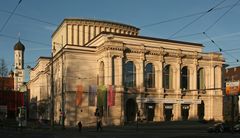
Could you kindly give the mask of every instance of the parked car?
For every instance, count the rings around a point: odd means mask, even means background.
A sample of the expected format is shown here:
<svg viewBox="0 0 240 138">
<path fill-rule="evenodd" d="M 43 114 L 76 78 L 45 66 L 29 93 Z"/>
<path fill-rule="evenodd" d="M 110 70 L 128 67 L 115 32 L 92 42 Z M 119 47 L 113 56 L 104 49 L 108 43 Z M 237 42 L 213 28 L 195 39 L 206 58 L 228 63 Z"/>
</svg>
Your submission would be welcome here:
<svg viewBox="0 0 240 138">
<path fill-rule="evenodd" d="M 239 132 L 240 134 L 240 124 L 236 124 L 233 128 L 234 133 L 235 132 Z"/>
<path fill-rule="evenodd" d="M 231 128 L 230 125 L 229 125 L 225 123 L 217 123 L 212 126 L 208 128 L 208 132 L 211 133 L 215 132 L 216 133 L 231 132 Z"/>
</svg>

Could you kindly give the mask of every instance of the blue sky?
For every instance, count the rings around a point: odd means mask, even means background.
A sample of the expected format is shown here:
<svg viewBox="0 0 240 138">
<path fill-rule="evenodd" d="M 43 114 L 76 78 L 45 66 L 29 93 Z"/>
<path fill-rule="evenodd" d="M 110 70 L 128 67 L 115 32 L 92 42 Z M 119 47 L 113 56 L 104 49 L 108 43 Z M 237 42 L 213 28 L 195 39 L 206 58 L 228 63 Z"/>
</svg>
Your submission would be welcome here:
<svg viewBox="0 0 240 138">
<path fill-rule="evenodd" d="M 117 0 L 34 0 L 22 0 L 14 13 L 4 28 L 0 33 L 0 58 L 4 58 L 8 65 L 8 68 L 11 69 L 14 57 L 13 52 L 13 47 L 18 40 L 18 35 L 20 32 L 20 38 L 25 46 L 25 67 L 28 65 L 33 66 L 36 64 L 36 60 L 41 56 L 50 56 L 51 45 L 51 35 L 64 18 L 74 17 L 75 18 L 92 18 L 112 21 L 129 24 L 140 28 L 140 35 L 154 37 L 201 43 L 205 46 L 204 51 L 207 52 L 212 52 L 219 51 L 219 47 L 223 50 L 230 50 L 226 52 L 222 52 L 226 60 L 226 63 L 232 66 L 238 66 L 237 58 L 240 60 L 240 38 L 240 25 L 240 3 L 236 3 L 238 4 L 230 10 L 232 5 L 240 0 Z M 0 5 L 0 29 L 3 26 L 10 14 L 7 12 L 11 12 L 15 8 L 19 1 L 20 0 L 1 0 Z M 205 14 L 198 14 L 177 20 L 169 20 L 209 10 L 215 6 L 215 9 Z M 222 16 L 222 18 L 208 30 L 206 29 Z M 189 34 L 197 34 L 186 37 L 181 37 Z M 205 32 L 209 38 L 201 33 L 207 31 Z M 212 40 L 216 43 L 214 44 L 210 41 Z M 223 17 L 222 15 L 229 10 Z"/>
</svg>

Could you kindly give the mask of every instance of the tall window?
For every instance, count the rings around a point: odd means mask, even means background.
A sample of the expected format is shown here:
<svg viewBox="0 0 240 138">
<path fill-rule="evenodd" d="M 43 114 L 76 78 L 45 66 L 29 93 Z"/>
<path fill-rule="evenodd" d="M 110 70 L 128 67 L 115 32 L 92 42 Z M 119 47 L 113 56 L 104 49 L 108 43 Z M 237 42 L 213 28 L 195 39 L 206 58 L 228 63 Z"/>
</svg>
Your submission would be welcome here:
<svg viewBox="0 0 240 138">
<path fill-rule="evenodd" d="M 181 88 L 182 90 L 190 88 L 188 86 L 188 70 L 187 66 L 184 66 L 181 70 Z"/>
<path fill-rule="evenodd" d="M 205 89 L 205 83 L 204 70 L 203 68 L 200 68 L 197 73 L 197 89 Z"/>
<path fill-rule="evenodd" d="M 102 62 L 100 63 L 99 76 L 99 84 L 102 85 L 104 84 L 104 78 L 105 80 L 104 75 L 104 63 Z"/>
<path fill-rule="evenodd" d="M 163 88 L 166 89 L 172 89 L 172 73 L 171 66 L 170 65 L 166 65 L 163 70 Z"/>
<path fill-rule="evenodd" d="M 148 88 L 155 88 L 155 69 L 152 63 L 148 63 L 145 68 L 145 76 L 144 74 L 145 78 L 145 87 Z"/>
<path fill-rule="evenodd" d="M 125 63 L 124 68 L 124 83 L 125 87 L 135 87 L 136 85 L 136 68 L 133 62 L 132 61 L 128 61 L 130 62 Z"/>
</svg>

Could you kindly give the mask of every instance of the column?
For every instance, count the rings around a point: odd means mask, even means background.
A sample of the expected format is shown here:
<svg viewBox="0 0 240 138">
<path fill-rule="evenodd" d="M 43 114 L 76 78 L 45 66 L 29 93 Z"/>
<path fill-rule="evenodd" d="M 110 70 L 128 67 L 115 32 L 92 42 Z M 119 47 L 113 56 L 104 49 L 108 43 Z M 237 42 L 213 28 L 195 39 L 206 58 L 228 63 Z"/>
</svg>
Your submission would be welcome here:
<svg viewBox="0 0 240 138">
<path fill-rule="evenodd" d="M 84 27 L 85 26 L 81 25 L 79 27 L 79 45 L 83 46 L 84 38 Z"/>
<path fill-rule="evenodd" d="M 144 85 L 144 59 L 145 59 L 143 54 L 140 58 L 138 65 L 137 64 L 138 68 L 137 71 L 139 72 L 136 72 L 137 86 L 140 90 L 140 92 L 145 92 Z"/>
<path fill-rule="evenodd" d="M 181 64 L 181 59 L 179 58 L 178 57 L 177 62 L 175 65 L 175 69 L 174 74 L 176 75 L 173 75 L 174 79 L 174 83 L 176 84 L 173 84 L 175 91 L 174 90 L 176 97 L 176 99 L 181 99 L 181 93 L 180 84 L 180 80 Z M 174 113 L 172 114 L 174 114 L 173 119 L 176 120 L 180 120 L 182 118 L 181 115 L 181 103 L 175 103 L 177 104 L 173 104 Z"/>
<path fill-rule="evenodd" d="M 194 95 L 192 97 L 193 101 L 197 100 L 198 98 L 197 83 L 197 66 L 198 66 L 196 62 L 197 62 L 196 60 L 192 66 L 190 72 L 190 90 L 193 90 L 190 92 Z M 198 104 L 196 103 L 192 103 L 190 106 L 190 111 L 189 118 L 195 120 L 199 119 L 198 118 Z"/>
<path fill-rule="evenodd" d="M 163 56 L 162 58 L 161 56 L 160 61 L 158 65 L 158 68 L 156 68 L 156 86 L 157 94 L 158 95 L 155 97 L 159 99 L 163 97 L 162 79 L 163 63 Z M 165 118 L 163 118 L 164 114 L 163 108 L 163 104 L 162 102 L 158 102 L 157 104 L 156 102 L 155 113 L 154 121 L 161 121 Z"/>
<path fill-rule="evenodd" d="M 112 57 L 110 54 L 108 57 L 108 85 L 112 85 L 113 83 L 113 70 Z"/>
<path fill-rule="evenodd" d="M 108 79 L 109 77 L 109 72 L 108 68 L 109 70 L 108 64 L 108 60 L 106 55 L 103 60 L 104 64 L 104 81 L 103 85 L 107 85 L 110 83 L 108 81 L 110 80 Z"/>
<path fill-rule="evenodd" d="M 180 83 L 180 79 L 181 75 L 180 77 L 181 67 L 181 59 L 177 59 L 177 63 L 175 65 L 175 70 L 174 74 L 176 75 L 173 75 L 174 79 L 174 83 L 176 83 L 172 85 L 174 85 L 175 93 L 178 94 L 176 95 L 181 94 Z"/>
<path fill-rule="evenodd" d="M 119 80 L 118 82 L 120 83 L 117 85 L 122 86 L 123 86 L 123 59 L 122 61 L 123 57 L 119 57 L 119 62 L 118 60 L 119 64 L 119 78 L 118 76 Z"/>
<path fill-rule="evenodd" d="M 209 81 L 210 86 L 208 88 L 212 89 L 209 91 L 210 93 L 209 92 L 210 96 L 209 94 L 210 100 L 209 98 L 210 102 L 210 115 L 209 113 L 210 119 L 214 119 L 215 115 L 214 114 L 214 110 L 218 110 L 213 106 L 215 106 L 214 103 L 215 90 L 211 88 L 214 88 L 214 82 L 215 84 L 214 79 L 214 65 L 211 65 L 210 68 L 210 83 Z"/>
</svg>

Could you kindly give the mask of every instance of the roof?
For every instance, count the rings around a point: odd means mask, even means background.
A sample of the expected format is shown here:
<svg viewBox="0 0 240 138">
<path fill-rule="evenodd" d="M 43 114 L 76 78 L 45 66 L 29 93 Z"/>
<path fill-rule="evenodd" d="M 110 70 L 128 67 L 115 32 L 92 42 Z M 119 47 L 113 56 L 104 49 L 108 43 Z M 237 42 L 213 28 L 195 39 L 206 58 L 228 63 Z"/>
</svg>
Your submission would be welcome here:
<svg viewBox="0 0 240 138">
<path fill-rule="evenodd" d="M 15 45 L 14 48 L 14 50 L 19 50 L 24 51 L 25 50 L 25 46 L 21 43 L 20 39 Z"/>
<path fill-rule="evenodd" d="M 112 24 L 114 24 L 124 26 L 133 28 L 137 30 L 141 30 L 140 29 L 132 25 L 122 23 L 111 21 L 105 20 L 101 20 L 86 18 L 65 18 L 53 33 L 52 36 L 52 38 L 55 34 L 64 23 L 64 22 L 71 21 L 83 21 L 98 22 Z"/>
<path fill-rule="evenodd" d="M 135 38 L 145 39 L 157 41 L 162 41 L 166 42 L 175 43 L 184 44 L 197 46 L 201 47 L 205 47 L 201 44 L 199 43 L 190 42 L 182 41 L 174 40 L 159 38 L 150 37 L 146 36 L 135 36 L 124 34 L 120 34 L 109 32 L 102 32 L 97 36 L 95 38 L 101 35 L 102 34 L 112 34 L 118 36 L 132 37 Z M 90 40 L 86 45 L 92 42 Z M 94 39 L 93 37 L 92 41 Z"/>
</svg>

